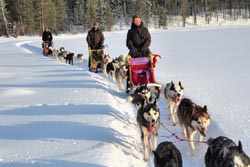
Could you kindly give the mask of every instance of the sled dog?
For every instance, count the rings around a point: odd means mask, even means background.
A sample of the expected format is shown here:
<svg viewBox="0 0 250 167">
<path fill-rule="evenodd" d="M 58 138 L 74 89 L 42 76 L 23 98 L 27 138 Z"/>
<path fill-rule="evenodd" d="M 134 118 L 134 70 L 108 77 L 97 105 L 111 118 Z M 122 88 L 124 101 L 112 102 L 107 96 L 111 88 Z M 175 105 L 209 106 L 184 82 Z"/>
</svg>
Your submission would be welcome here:
<svg viewBox="0 0 250 167">
<path fill-rule="evenodd" d="M 106 72 L 104 73 L 106 76 L 110 76 L 112 77 L 114 82 L 115 82 L 115 72 L 116 68 L 118 68 L 122 66 L 123 65 L 125 65 L 124 58 L 124 56 L 123 55 L 119 55 L 121 56 L 117 57 L 108 63 L 107 62 L 106 69 L 105 68 Z"/>
<path fill-rule="evenodd" d="M 74 53 L 67 51 L 66 51 L 64 47 L 61 47 L 59 50 L 58 58 L 59 57 L 63 57 L 64 58 L 66 63 L 69 62 L 69 64 L 73 65 L 73 63 Z"/>
<path fill-rule="evenodd" d="M 189 145 L 191 153 L 194 157 L 194 153 L 195 147 L 193 141 L 194 135 L 198 132 L 199 137 L 199 141 L 202 141 L 203 137 L 205 137 L 207 133 L 207 129 L 210 123 L 210 117 L 207 111 L 207 109 L 206 105 L 203 107 L 197 105 L 190 100 L 190 99 L 185 98 L 181 100 L 181 101 L 177 111 L 177 115 L 179 122 L 179 123 L 182 128 L 184 136 L 189 140 Z"/>
<path fill-rule="evenodd" d="M 79 63 L 82 63 L 83 61 L 83 56 L 84 58 L 83 54 L 77 54 L 77 59 Z"/>
<path fill-rule="evenodd" d="M 156 100 L 153 104 L 149 104 L 144 107 L 140 108 L 137 113 L 137 120 L 141 133 L 141 138 L 144 150 L 144 161 L 148 161 L 148 146 L 150 149 L 150 151 L 154 151 L 156 148 L 158 137 L 158 131 L 160 124 L 160 111 L 157 105 L 156 104 Z"/>
<path fill-rule="evenodd" d="M 152 99 L 152 95 L 150 90 L 147 86 L 147 84 L 139 86 L 135 89 L 134 93 L 130 94 L 127 99 L 127 101 L 133 103 L 136 107 L 138 109 L 145 106 L 145 105 L 150 104 Z"/>
<path fill-rule="evenodd" d="M 67 65 L 67 61 L 68 63 L 69 64 L 73 65 L 74 53 L 70 52 L 69 52 L 65 54 L 64 53 L 64 58 L 66 62 Z"/>
<path fill-rule="evenodd" d="M 108 76 L 107 69 L 107 65 L 112 62 L 112 60 L 109 54 L 105 54 L 103 60 L 103 67 L 102 65 L 103 70 L 102 70 L 105 76 Z"/>
<path fill-rule="evenodd" d="M 166 104 L 168 109 L 169 114 L 169 118 L 170 118 L 174 127 L 176 124 L 176 117 L 177 109 L 184 93 L 184 89 L 180 81 L 178 83 L 174 83 L 172 80 L 171 82 L 166 84 L 164 91 L 164 95 L 166 100 Z"/>
<path fill-rule="evenodd" d="M 115 73 L 114 78 L 115 76 L 115 81 L 119 84 L 119 88 L 120 90 L 124 90 L 124 83 L 123 83 L 127 78 L 127 70 L 128 70 L 125 65 L 121 65 L 123 66 L 118 67 L 115 69 Z"/>
<path fill-rule="evenodd" d="M 154 163 L 155 167 L 182 167 L 182 158 L 181 153 L 175 145 L 171 142 L 169 142 L 165 141 L 165 142 L 160 143 L 157 147 L 155 151 L 153 151 L 154 155 Z"/>
<path fill-rule="evenodd" d="M 207 151 L 205 155 L 205 161 L 206 167 L 250 167 L 250 158 L 244 153 L 241 142 L 239 140 L 238 146 L 230 139 L 226 137 L 222 136 L 220 136 L 216 138 L 210 138 L 208 141 L 208 147 Z"/>
</svg>

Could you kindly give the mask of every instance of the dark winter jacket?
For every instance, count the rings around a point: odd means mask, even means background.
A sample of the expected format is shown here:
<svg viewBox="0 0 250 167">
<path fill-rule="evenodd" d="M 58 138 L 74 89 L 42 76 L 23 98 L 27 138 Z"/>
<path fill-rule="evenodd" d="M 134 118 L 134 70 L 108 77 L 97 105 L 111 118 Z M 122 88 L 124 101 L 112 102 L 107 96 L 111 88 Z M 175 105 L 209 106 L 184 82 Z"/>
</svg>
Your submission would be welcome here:
<svg viewBox="0 0 250 167">
<path fill-rule="evenodd" d="M 45 41 L 52 41 L 53 39 L 52 35 L 50 31 L 44 31 L 42 36 L 42 40 Z"/>
<path fill-rule="evenodd" d="M 129 54 L 133 57 L 135 57 L 148 56 L 150 52 L 149 47 L 151 43 L 151 37 L 149 32 L 147 28 L 143 26 L 143 21 L 140 26 L 136 26 L 132 21 L 131 29 L 128 31 L 127 35 L 127 39 L 126 44 L 129 50 L 130 50 Z"/>
<path fill-rule="evenodd" d="M 95 32 L 95 30 L 93 27 L 88 33 L 86 40 L 87 40 L 88 46 L 92 49 L 101 49 L 103 45 L 104 41 L 104 37 L 102 31 L 98 28 Z"/>
</svg>

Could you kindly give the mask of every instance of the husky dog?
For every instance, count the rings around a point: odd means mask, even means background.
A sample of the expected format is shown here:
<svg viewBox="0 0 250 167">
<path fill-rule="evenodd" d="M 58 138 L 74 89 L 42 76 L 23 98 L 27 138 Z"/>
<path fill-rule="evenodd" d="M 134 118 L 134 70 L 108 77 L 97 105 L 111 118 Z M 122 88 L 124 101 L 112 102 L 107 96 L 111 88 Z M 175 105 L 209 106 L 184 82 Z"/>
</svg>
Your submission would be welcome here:
<svg viewBox="0 0 250 167">
<path fill-rule="evenodd" d="M 53 49 L 52 54 L 49 56 L 57 61 L 58 61 L 58 58 L 59 50 Z"/>
<path fill-rule="evenodd" d="M 182 127 L 184 136 L 189 140 L 189 145 L 191 153 L 194 157 L 194 153 L 195 147 L 193 141 L 194 136 L 198 131 L 199 137 L 199 141 L 202 141 L 203 137 L 205 137 L 207 132 L 207 128 L 210 124 L 210 117 L 207 111 L 207 109 L 206 105 L 203 107 L 199 106 L 194 103 L 189 99 L 185 98 L 186 99 L 182 99 L 178 108 L 177 115 L 179 122 L 180 126 Z"/>
<path fill-rule="evenodd" d="M 69 64 L 73 65 L 74 53 L 70 52 L 69 52 L 65 54 L 64 53 L 64 58 L 66 62 L 66 65 L 68 61 L 69 63 Z"/>
<path fill-rule="evenodd" d="M 140 108 L 137 113 L 137 120 L 139 127 L 141 131 L 141 137 L 143 145 L 144 151 L 144 160 L 147 161 L 148 161 L 148 146 L 150 149 L 150 151 L 154 151 L 156 148 L 158 137 L 158 131 L 160 124 L 160 111 L 157 105 L 156 104 L 156 99 L 155 102 L 153 104 L 149 104 L 144 107 Z"/>
<path fill-rule="evenodd" d="M 107 66 L 111 61 L 112 63 L 112 60 L 109 54 L 105 54 L 103 60 L 103 67 L 102 65 L 103 70 L 102 70 L 105 76 L 108 76 L 107 70 Z"/>
<path fill-rule="evenodd" d="M 177 109 L 184 93 L 184 89 L 179 80 L 179 83 L 174 83 L 172 80 L 171 83 L 167 83 L 164 90 L 164 95 L 166 100 L 166 104 L 168 108 L 169 116 L 169 117 L 172 121 L 173 126 L 177 125 L 176 124 L 176 117 Z"/>
<path fill-rule="evenodd" d="M 230 139 L 226 137 L 222 136 L 221 136 L 214 139 L 210 138 L 208 141 L 208 146 L 209 146 L 205 155 L 205 161 L 206 167 L 250 167 L 250 158 L 244 153 L 241 142 L 239 140 L 238 146 Z"/>
<path fill-rule="evenodd" d="M 147 84 L 143 85 L 142 85 L 138 87 L 137 87 L 133 94 L 130 94 L 127 99 L 128 102 L 132 102 L 136 107 L 138 109 L 145 106 L 145 105 L 150 104 L 152 98 L 152 94 L 150 90 L 147 86 Z"/>
<path fill-rule="evenodd" d="M 124 65 L 125 65 L 124 58 L 124 56 L 123 55 L 119 55 L 121 56 L 117 57 L 111 61 L 108 62 L 106 66 L 106 73 L 104 73 L 107 77 L 109 74 L 112 78 L 113 76 L 113 80 L 115 83 L 115 78 L 114 76 L 116 68 L 118 68 Z"/>
<path fill-rule="evenodd" d="M 127 78 L 127 70 L 128 70 L 125 65 L 121 65 L 123 66 L 118 67 L 115 69 L 115 73 L 114 78 L 115 76 L 115 81 L 119 84 L 119 88 L 120 90 L 124 90 L 123 80 L 124 82 Z"/>
<path fill-rule="evenodd" d="M 58 55 L 59 57 L 63 57 L 65 59 L 66 63 L 69 62 L 69 64 L 73 65 L 73 61 L 74 53 L 67 51 L 66 51 L 64 47 L 61 47 L 59 50 L 59 54 Z"/>
<path fill-rule="evenodd" d="M 182 158 L 181 153 L 175 145 L 171 142 L 169 142 L 165 141 L 165 142 L 160 143 L 157 147 L 156 151 L 153 151 L 154 155 L 154 163 L 155 167 L 182 167 Z"/>
<path fill-rule="evenodd" d="M 82 54 L 77 54 L 77 59 L 80 64 L 81 62 L 82 64 L 83 60 L 84 55 Z"/>
</svg>

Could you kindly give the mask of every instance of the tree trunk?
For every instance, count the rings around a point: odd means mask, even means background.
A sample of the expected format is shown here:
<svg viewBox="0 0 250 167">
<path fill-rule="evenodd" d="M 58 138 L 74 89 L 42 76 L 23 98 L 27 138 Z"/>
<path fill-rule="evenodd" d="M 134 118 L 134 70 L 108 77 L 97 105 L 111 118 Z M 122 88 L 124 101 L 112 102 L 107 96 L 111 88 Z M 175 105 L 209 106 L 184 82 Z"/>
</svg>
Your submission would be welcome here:
<svg viewBox="0 0 250 167">
<path fill-rule="evenodd" d="M 197 22 L 197 0 L 195 0 L 194 3 L 194 23 L 196 26 Z"/>
<path fill-rule="evenodd" d="M 9 37 L 8 28 L 7 24 L 7 20 L 5 16 L 4 7 L 3 0 L 0 0 L 0 6 L 2 11 L 2 15 L 4 22 L 5 28 L 6 36 Z"/>
<path fill-rule="evenodd" d="M 127 22 L 127 11 L 126 0 L 124 0 L 123 3 L 123 10 L 125 22 Z"/>
<path fill-rule="evenodd" d="M 42 33 L 44 31 L 45 27 L 44 26 L 44 22 L 43 9 L 43 0 L 40 1 L 41 5 L 41 25 Z"/>
</svg>

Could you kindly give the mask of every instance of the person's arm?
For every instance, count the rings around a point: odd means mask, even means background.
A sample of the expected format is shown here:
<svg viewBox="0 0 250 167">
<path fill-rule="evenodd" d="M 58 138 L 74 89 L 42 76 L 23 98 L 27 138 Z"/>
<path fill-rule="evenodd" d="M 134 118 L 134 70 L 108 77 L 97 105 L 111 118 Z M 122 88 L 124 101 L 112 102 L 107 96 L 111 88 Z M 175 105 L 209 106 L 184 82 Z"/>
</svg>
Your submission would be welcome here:
<svg viewBox="0 0 250 167">
<path fill-rule="evenodd" d="M 100 46 L 102 46 L 104 44 L 104 40 L 105 40 L 104 36 L 102 32 L 100 32 L 101 34 Z"/>
<path fill-rule="evenodd" d="M 90 36 L 90 32 L 88 32 L 88 34 L 86 38 L 86 40 L 88 44 L 89 47 L 91 47 L 91 41 Z"/>
<path fill-rule="evenodd" d="M 43 32 L 42 36 L 42 40 L 45 41 L 46 41 L 45 37 L 45 33 Z"/>
<path fill-rule="evenodd" d="M 50 41 L 54 40 L 53 39 L 52 33 L 50 31 L 49 35 L 50 33 Z"/>
<path fill-rule="evenodd" d="M 151 43 L 151 36 L 147 28 L 145 28 L 145 39 L 143 44 L 143 48 L 148 49 Z"/>
<path fill-rule="evenodd" d="M 126 45 L 128 48 L 130 50 L 135 48 L 133 44 L 133 42 L 131 38 L 132 37 L 131 32 L 131 30 L 129 30 L 127 34 Z"/>
</svg>

